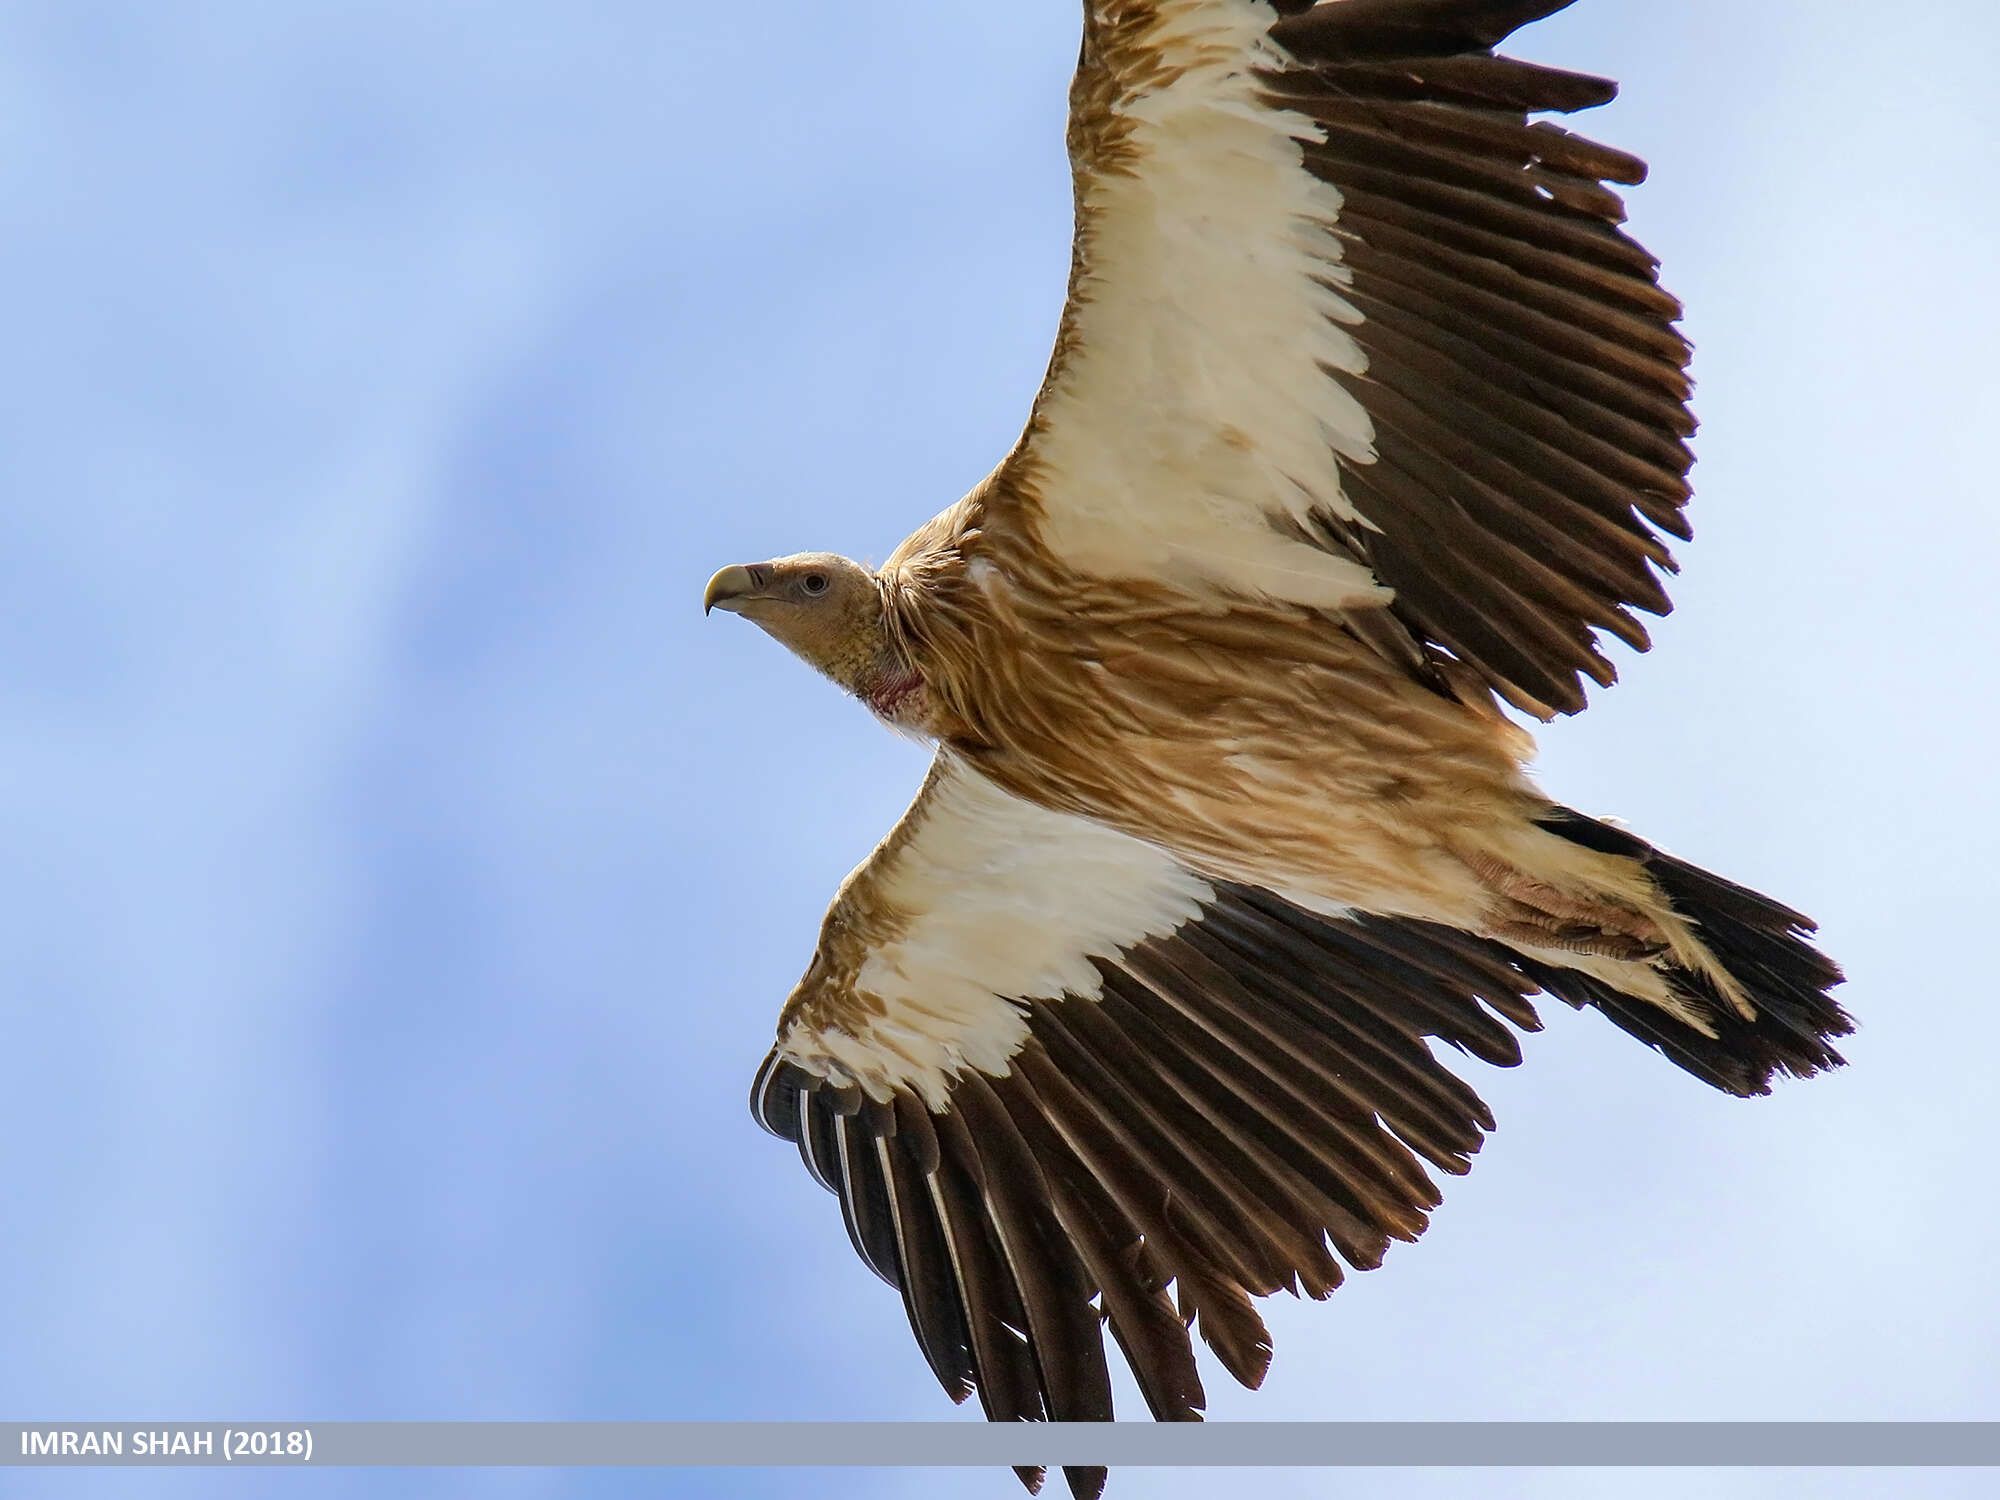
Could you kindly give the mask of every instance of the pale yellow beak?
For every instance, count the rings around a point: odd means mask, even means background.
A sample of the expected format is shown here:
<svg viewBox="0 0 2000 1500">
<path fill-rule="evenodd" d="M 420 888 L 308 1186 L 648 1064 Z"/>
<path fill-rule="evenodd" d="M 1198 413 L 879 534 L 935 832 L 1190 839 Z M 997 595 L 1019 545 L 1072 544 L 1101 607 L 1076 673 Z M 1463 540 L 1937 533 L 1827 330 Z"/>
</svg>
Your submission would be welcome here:
<svg viewBox="0 0 2000 1500">
<path fill-rule="evenodd" d="M 718 606 L 733 612 L 739 611 L 739 601 L 757 592 L 761 585 L 755 569 L 741 565 L 732 565 L 717 572 L 706 585 L 703 602 L 705 615 Z"/>
</svg>

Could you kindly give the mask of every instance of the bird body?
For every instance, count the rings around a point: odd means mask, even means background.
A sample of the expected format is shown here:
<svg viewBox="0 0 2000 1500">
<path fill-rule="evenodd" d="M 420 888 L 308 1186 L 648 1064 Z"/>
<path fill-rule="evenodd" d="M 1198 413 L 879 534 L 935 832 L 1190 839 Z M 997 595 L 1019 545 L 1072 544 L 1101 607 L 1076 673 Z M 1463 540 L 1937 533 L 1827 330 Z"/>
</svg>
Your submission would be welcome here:
<svg viewBox="0 0 2000 1500">
<path fill-rule="evenodd" d="M 1445 922 L 1604 976 L 1700 1027 L 1702 1006 L 1659 979 L 1656 958 L 1708 973 L 1739 1010 L 1748 1003 L 1635 863 L 1563 840 L 1537 823 L 1553 809 L 1524 773 L 1532 739 L 1500 715 L 1477 684 L 1460 696 L 1417 679 L 1316 610 L 1289 602 L 1195 595 L 1148 581 L 1086 577 L 1049 563 L 1049 550 L 982 533 L 986 503 L 977 491 L 913 536 L 875 578 L 884 606 L 859 632 L 869 645 L 841 642 L 841 659 L 871 662 L 870 674 L 847 685 L 888 724 L 935 742 L 994 785 L 1038 807 L 1084 817 L 1169 851 L 1201 874 L 1269 889 L 1320 913 L 1356 910 Z"/>
<path fill-rule="evenodd" d="M 838 1196 L 856 1249 L 893 1286 L 941 1383 L 1000 1417 L 1109 1417 L 1100 1320 L 1108 1320 L 1156 1417 L 1192 1418 L 1202 1405 L 1188 1322 L 1240 1380 L 1260 1380 L 1270 1349 L 1251 1299 L 1285 1286 L 1318 1297 L 1423 1228 L 1438 1196 L 1422 1164 L 1463 1172 L 1492 1119 L 1428 1040 L 1511 1065 L 1538 991 L 1599 1012 L 1715 1087 L 1745 1095 L 1840 1062 L 1829 1041 L 1851 1029 L 1805 917 L 1548 799 L 1526 774 L 1533 742 L 1502 706 L 1542 719 L 1584 707 L 1581 677 L 1612 681 L 1597 634 L 1648 645 L 1632 609 L 1665 612 L 1666 534 L 1687 537 L 1687 349 L 1651 257 L 1624 235 L 1610 181 L 1639 181 L 1639 162 L 1527 116 L 1604 102 L 1609 84 L 1493 55 L 1493 43 L 1563 0 L 1088 0 L 1069 126 L 1078 222 L 1068 299 L 1048 374 L 1017 447 L 979 487 L 914 532 L 878 571 L 824 552 L 723 569 L 704 601 L 746 615 L 895 728 L 936 744 L 932 773 L 902 821 L 841 887 L 752 1094 L 754 1110 Z"/>
</svg>

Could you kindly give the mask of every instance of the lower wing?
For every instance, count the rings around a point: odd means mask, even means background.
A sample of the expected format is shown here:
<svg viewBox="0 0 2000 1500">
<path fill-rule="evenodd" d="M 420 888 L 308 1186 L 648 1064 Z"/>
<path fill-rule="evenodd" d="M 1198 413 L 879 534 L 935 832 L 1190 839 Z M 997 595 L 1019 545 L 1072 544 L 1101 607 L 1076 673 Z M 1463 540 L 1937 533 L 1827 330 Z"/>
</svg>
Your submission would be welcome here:
<svg viewBox="0 0 2000 1500">
<path fill-rule="evenodd" d="M 1189 1323 L 1238 1381 L 1259 1384 L 1272 1348 L 1252 1299 L 1283 1288 L 1323 1298 L 1353 1269 L 1377 1266 L 1392 1240 L 1415 1240 L 1440 1198 L 1425 1165 L 1463 1174 L 1493 1121 L 1476 1094 L 1433 1057 L 1430 1038 L 1503 1066 L 1520 1061 L 1513 1026 L 1538 1030 L 1530 980 L 1496 944 L 1417 921 L 1313 916 L 1263 891 L 1204 880 L 1155 847 L 1003 793 L 944 753 L 900 827 L 842 888 L 752 1093 L 756 1119 L 797 1146 L 810 1172 L 838 1197 L 856 1250 L 901 1295 L 918 1344 L 953 1400 L 977 1391 L 991 1419 L 1110 1420 L 1113 1402 L 1101 1330 L 1109 1325 L 1156 1419 L 1196 1419 L 1204 1403 Z"/>
</svg>

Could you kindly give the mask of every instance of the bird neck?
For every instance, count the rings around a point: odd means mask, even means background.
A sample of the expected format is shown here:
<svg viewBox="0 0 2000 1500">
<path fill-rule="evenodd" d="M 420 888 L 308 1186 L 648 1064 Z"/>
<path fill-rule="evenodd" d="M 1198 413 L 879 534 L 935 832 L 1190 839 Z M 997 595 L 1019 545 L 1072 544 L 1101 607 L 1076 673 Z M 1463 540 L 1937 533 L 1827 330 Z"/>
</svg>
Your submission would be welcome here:
<svg viewBox="0 0 2000 1500">
<path fill-rule="evenodd" d="M 858 693 L 871 710 L 880 717 L 893 723 L 904 723 L 923 695 L 925 680 L 915 669 L 903 663 L 885 662 L 882 668 Z"/>
<path fill-rule="evenodd" d="M 843 663 L 843 671 L 828 674 L 861 700 L 877 715 L 893 724 L 908 726 L 921 705 L 926 679 L 899 644 L 887 618 L 886 606 L 882 620 L 855 652 L 851 662 Z"/>
</svg>

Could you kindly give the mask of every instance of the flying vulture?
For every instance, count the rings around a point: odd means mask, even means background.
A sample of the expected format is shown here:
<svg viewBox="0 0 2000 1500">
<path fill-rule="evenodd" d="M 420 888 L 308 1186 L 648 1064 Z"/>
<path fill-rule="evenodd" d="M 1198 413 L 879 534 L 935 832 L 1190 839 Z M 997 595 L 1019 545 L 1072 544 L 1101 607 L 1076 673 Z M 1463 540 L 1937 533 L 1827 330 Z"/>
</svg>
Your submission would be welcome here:
<svg viewBox="0 0 2000 1500">
<path fill-rule="evenodd" d="M 854 1247 L 900 1295 L 918 1346 L 954 1401 L 976 1391 L 990 1419 L 1108 1420 L 1107 1326 L 1156 1419 L 1195 1420 L 1205 1403 L 1190 1328 L 1237 1381 L 1258 1385 L 1272 1351 L 1254 1300 L 1283 1288 L 1318 1298 L 1421 1232 L 1440 1196 L 1427 1167 L 1463 1174 L 1493 1118 L 1430 1042 L 1512 1066 L 1539 992 L 1600 1013 L 1701 1080 L 1737 1096 L 1841 1063 L 1829 1040 L 1851 1031 L 1807 917 L 1548 799 L 1525 774 L 1532 742 L 1506 710 L 1544 720 L 1585 707 L 1583 680 L 1614 681 L 1600 632 L 1644 650 L 1689 494 L 1688 350 L 1651 256 L 1623 232 L 1615 184 L 1641 181 L 1642 162 L 1532 116 L 1606 103 L 1611 82 L 1495 55 L 1496 43 L 1567 0 L 1087 0 L 1067 133 L 1077 211 L 1072 272 L 1050 367 L 1018 444 L 974 491 L 914 532 L 878 570 L 823 552 L 721 570 L 704 601 L 747 617 L 937 756 L 909 812 L 839 890 L 753 1089 L 753 1112 L 838 1199 Z M 1102 1471 L 1070 1470 L 1073 1489 L 1095 1495 Z"/>
</svg>

